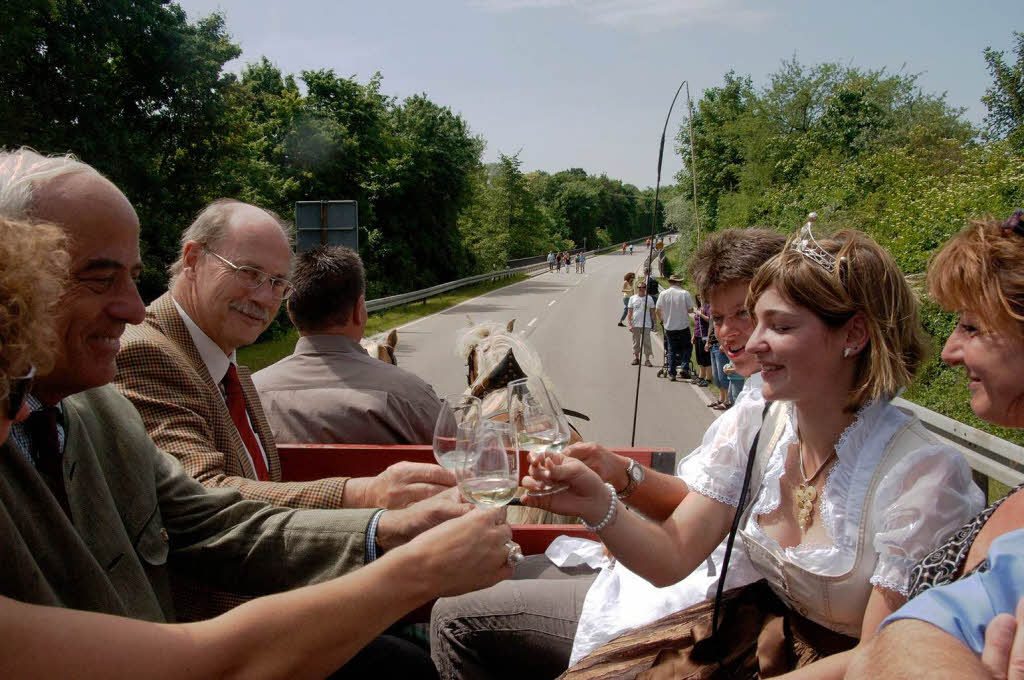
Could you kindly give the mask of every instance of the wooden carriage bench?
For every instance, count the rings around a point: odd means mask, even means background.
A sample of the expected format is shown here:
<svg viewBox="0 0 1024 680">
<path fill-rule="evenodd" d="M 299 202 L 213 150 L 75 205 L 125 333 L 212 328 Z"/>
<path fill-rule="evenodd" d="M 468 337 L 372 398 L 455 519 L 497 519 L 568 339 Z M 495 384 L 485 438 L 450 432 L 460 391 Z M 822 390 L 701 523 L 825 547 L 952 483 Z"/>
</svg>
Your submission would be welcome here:
<svg viewBox="0 0 1024 680">
<path fill-rule="evenodd" d="M 356 477 L 377 475 L 392 464 L 403 461 L 435 463 L 432 447 L 427 445 L 291 444 L 278 444 L 277 448 L 281 462 L 283 481 L 307 481 L 336 476 Z M 526 555 L 543 553 L 551 542 L 560 535 L 578 536 L 597 540 L 596 536 L 578 524 L 513 525 L 514 538 Z M 654 447 L 611 448 L 615 453 L 631 458 L 648 467 L 669 474 L 674 472 L 675 449 Z M 522 451 L 520 462 L 520 477 L 527 471 L 526 453 Z"/>
</svg>

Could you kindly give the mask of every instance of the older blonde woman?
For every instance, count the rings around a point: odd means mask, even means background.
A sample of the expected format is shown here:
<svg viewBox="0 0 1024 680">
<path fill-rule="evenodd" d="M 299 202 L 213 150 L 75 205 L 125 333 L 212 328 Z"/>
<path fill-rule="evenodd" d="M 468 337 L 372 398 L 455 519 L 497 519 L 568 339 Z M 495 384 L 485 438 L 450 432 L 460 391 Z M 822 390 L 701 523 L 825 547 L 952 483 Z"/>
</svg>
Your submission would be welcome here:
<svg viewBox="0 0 1024 680">
<path fill-rule="evenodd" d="M 1024 529 L 1024 485 L 1019 485 L 1005 497 L 992 503 L 913 569 L 910 590 L 911 601 L 891 618 L 872 646 L 859 656 L 854 678 L 873 678 L 882 673 L 912 673 L 932 677 L 983 677 L 978 655 L 995 677 L 1007 677 L 1010 644 L 1017 629 L 1016 673 L 1024 672 L 1024 643 L 1019 632 L 1024 629 L 1024 610 L 1018 609 L 1016 624 L 1013 615 L 1018 599 L 1024 595 L 1019 576 L 1007 583 L 991 550 L 996 540 Z M 928 269 L 928 286 L 931 294 L 945 309 L 959 313 L 959 321 L 943 348 L 942 357 L 947 364 L 963 367 L 969 385 L 971 408 L 979 418 L 1005 427 L 1024 428 L 1024 211 L 1018 210 L 1008 220 L 975 221 L 943 245 Z M 986 579 L 999 579 L 998 595 L 991 597 L 978 588 Z"/>
</svg>

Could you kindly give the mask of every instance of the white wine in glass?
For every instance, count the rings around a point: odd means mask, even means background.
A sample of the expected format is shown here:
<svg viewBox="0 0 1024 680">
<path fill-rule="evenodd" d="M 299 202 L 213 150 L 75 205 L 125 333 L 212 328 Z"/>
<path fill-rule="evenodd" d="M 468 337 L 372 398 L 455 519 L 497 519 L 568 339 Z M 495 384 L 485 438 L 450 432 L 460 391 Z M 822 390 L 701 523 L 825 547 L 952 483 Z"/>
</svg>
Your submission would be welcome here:
<svg viewBox="0 0 1024 680">
<path fill-rule="evenodd" d="M 509 420 L 513 427 L 518 447 L 522 450 L 529 451 L 531 460 L 539 463 L 550 453 L 559 453 L 566 448 L 570 438 L 570 429 L 562 409 L 552 391 L 547 387 L 542 379 L 537 377 L 529 377 L 508 383 L 508 406 Z M 567 487 L 563 484 L 549 484 L 540 489 L 529 491 L 529 495 L 536 496 L 548 495 L 562 491 Z"/>
<path fill-rule="evenodd" d="M 493 507 L 505 505 L 513 499 L 518 486 L 518 455 L 513 434 L 509 424 L 483 420 L 478 426 L 472 446 L 462 455 L 455 472 L 460 490 L 464 497 L 475 505 Z"/>
<path fill-rule="evenodd" d="M 447 469 L 454 471 L 463 455 L 471 446 L 480 418 L 480 399 L 469 395 L 447 395 L 441 399 L 441 408 L 438 415 L 432 440 L 434 456 L 438 463 Z"/>
</svg>

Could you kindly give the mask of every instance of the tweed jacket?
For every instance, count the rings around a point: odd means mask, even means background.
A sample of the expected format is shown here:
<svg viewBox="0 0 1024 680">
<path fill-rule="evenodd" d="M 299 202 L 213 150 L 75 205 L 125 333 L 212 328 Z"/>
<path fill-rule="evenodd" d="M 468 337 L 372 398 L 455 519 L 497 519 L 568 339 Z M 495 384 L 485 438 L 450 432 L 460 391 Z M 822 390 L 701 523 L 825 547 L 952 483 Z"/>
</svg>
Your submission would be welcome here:
<svg viewBox="0 0 1024 680">
<path fill-rule="evenodd" d="M 258 481 L 250 458 L 220 392 L 201 357 L 168 292 L 148 306 L 145 322 L 138 326 L 129 326 L 122 337 L 115 386 L 135 405 L 156 445 L 179 458 L 187 472 L 207 487 L 234 486 L 247 498 L 289 507 L 310 508 L 341 507 L 346 478 L 331 478 L 309 482 L 282 483 L 280 463 L 274 440 L 247 368 L 238 365 L 238 373 L 252 423 L 267 455 L 270 481 Z"/>
<path fill-rule="evenodd" d="M 5 553 L 0 565 L 0 594 L 29 603 L 80 609 L 155 621 L 175 621 L 170 574 L 186 574 L 206 584 L 254 595 L 320 582 L 360 567 L 365 561 L 365 535 L 373 510 L 289 510 L 243 499 L 237 489 L 206 489 L 186 474 L 178 460 L 155 447 L 134 407 L 111 387 L 105 386 L 74 395 L 62 401 L 66 438 L 63 467 L 72 520 L 66 516 L 37 471 L 12 441 L 0 447 L 0 543 Z"/>
<path fill-rule="evenodd" d="M 441 405 L 439 399 L 428 384 L 410 372 L 372 357 L 356 341 L 341 335 L 318 334 L 298 338 L 293 354 L 256 373 L 252 377 L 275 439 L 282 442 L 383 444 L 430 444 Z"/>
</svg>

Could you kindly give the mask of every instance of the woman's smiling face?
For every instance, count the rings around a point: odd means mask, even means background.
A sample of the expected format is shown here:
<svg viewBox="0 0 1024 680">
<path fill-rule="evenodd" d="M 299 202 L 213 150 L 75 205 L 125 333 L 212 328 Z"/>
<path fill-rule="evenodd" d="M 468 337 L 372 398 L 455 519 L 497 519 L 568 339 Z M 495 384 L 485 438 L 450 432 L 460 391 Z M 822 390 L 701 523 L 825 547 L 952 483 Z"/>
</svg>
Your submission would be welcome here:
<svg viewBox="0 0 1024 680">
<path fill-rule="evenodd" d="M 852 385 L 841 385 L 843 381 L 852 382 L 852 360 L 843 356 L 846 333 L 843 329 L 832 329 L 807 308 L 796 304 L 782 296 L 775 287 L 769 287 L 757 300 L 755 307 L 756 326 L 747 342 L 747 352 L 758 358 L 764 383 L 763 394 L 767 400 L 783 400 L 796 402 L 818 400 L 841 389 L 845 395 Z"/>
<path fill-rule="evenodd" d="M 956 328 L 947 341 L 942 352 L 942 359 L 952 366 L 963 365 L 968 379 L 968 387 L 971 393 L 971 408 L 977 416 L 987 421 L 1004 426 L 1019 428 L 1024 426 L 1024 337 L 994 330 L 982 331 L 977 313 L 963 312 Z"/>
</svg>

